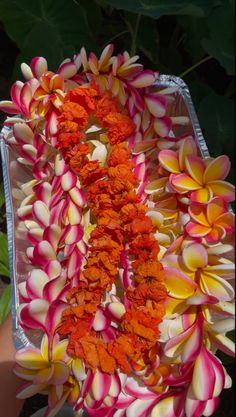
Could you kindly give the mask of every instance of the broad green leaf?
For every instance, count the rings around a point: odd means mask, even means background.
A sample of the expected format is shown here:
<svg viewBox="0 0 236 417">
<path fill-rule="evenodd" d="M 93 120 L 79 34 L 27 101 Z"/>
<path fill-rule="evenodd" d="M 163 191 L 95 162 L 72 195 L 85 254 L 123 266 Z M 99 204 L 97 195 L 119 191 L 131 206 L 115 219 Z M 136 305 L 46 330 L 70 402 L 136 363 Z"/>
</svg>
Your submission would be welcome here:
<svg viewBox="0 0 236 417">
<path fill-rule="evenodd" d="M 10 276 L 9 269 L 8 251 L 7 246 L 7 238 L 5 234 L 1 232 L 0 233 L 0 275 L 3 275 L 8 277 Z"/>
<path fill-rule="evenodd" d="M 218 95 L 214 93 L 211 93 L 201 101 L 198 112 L 200 124 L 204 132 L 205 138 L 211 155 L 215 157 L 221 154 L 226 154 L 230 157 L 232 165 L 229 180 L 234 183 L 234 139 L 235 135 L 234 118 L 234 102 L 230 99 Z"/>
<path fill-rule="evenodd" d="M 3 205 L 5 200 L 4 193 L 3 185 L 1 182 L 0 187 L 0 209 Z"/>
<path fill-rule="evenodd" d="M 86 12 L 83 7 L 81 7 L 79 3 L 72 0 L 42 0 L 38 1 L 26 0 L 1 0 L 0 5 L 0 18 L 9 37 L 15 42 L 22 52 L 31 58 L 38 54 L 46 57 L 54 70 L 59 63 L 61 58 L 66 58 L 65 49 L 73 47 L 74 50 L 78 50 L 85 44 L 89 50 L 96 50 L 97 45 L 88 24 Z"/>
<path fill-rule="evenodd" d="M 195 79 L 195 80 L 188 83 L 188 85 L 191 95 L 194 106 L 197 111 L 198 111 L 200 105 L 204 98 L 213 93 L 212 89 L 206 84 L 204 84 L 198 80 Z"/>
<path fill-rule="evenodd" d="M 157 69 L 158 60 L 159 42 L 159 36 L 157 28 L 157 22 L 149 17 L 143 15 L 140 19 L 139 25 L 137 33 L 136 44 L 136 53 L 142 53 L 150 61 L 149 68 Z M 137 14 L 127 12 L 124 13 L 125 21 L 130 32 L 130 44 L 134 35 L 135 29 L 137 22 Z"/>
<path fill-rule="evenodd" d="M 220 0 L 214 0 L 210 1 L 202 0 L 134 0 L 105 0 L 106 3 L 116 8 L 130 11 L 136 13 L 140 13 L 144 15 L 149 16 L 153 18 L 158 18 L 164 15 L 186 15 L 197 16 L 201 17 L 206 16 L 213 7 L 218 4 L 222 4 Z"/>
<path fill-rule="evenodd" d="M 193 59 L 193 64 L 199 60 L 205 55 L 205 51 L 200 41 L 204 38 L 208 36 L 207 19 L 193 16 L 177 16 L 177 20 L 180 25 L 184 30 L 184 33 L 182 37 L 182 43 L 184 47 Z"/>
<path fill-rule="evenodd" d="M 74 1 L 77 5 L 81 6 L 85 9 L 87 17 L 87 20 L 90 28 L 92 28 L 94 36 L 95 35 L 97 35 L 101 29 L 102 23 L 102 15 L 101 8 L 97 3 L 95 0 L 74 0 Z M 87 46 L 86 43 L 85 46 Z"/>
<path fill-rule="evenodd" d="M 215 8 L 207 19 L 207 23 L 209 28 L 209 37 L 203 39 L 201 43 L 207 53 L 211 55 L 219 61 L 221 65 L 225 68 L 228 74 L 232 75 L 235 73 L 234 58 L 234 1 L 226 0 L 221 7 Z"/>
<path fill-rule="evenodd" d="M 2 295 L 0 299 L 0 324 L 4 321 L 10 311 L 11 307 L 11 288 L 10 283 L 4 290 Z"/>
</svg>

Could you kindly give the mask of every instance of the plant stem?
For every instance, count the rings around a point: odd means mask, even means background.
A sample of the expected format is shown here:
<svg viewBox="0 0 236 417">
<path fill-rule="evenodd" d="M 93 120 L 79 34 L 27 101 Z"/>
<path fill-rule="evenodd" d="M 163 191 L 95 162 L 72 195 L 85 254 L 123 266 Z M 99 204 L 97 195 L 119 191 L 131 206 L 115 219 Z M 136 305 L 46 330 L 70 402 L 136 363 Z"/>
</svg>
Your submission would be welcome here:
<svg viewBox="0 0 236 417">
<path fill-rule="evenodd" d="M 135 55 L 136 51 L 137 44 L 136 46 L 136 44 L 138 32 L 141 18 L 141 14 L 139 13 L 137 16 L 136 24 L 134 30 L 132 40 L 132 42 L 130 54 L 131 56 Z"/>
<path fill-rule="evenodd" d="M 104 48 L 106 45 L 111 43 L 112 42 L 116 39 L 130 32 L 128 31 L 130 30 L 125 30 L 117 34 L 111 38 L 107 41 L 106 42 L 102 47 L 101 49 L 105 49 Z"/>
<path fill-rule="evenodd" d="M 183 78 L 188 74 L 201 65 L 206 62 L 213 58 L 211 55 L 208 55 L 208 56 L 204 58 L 195 64 L 179 75 L 180 78 Z"/>
</svg>

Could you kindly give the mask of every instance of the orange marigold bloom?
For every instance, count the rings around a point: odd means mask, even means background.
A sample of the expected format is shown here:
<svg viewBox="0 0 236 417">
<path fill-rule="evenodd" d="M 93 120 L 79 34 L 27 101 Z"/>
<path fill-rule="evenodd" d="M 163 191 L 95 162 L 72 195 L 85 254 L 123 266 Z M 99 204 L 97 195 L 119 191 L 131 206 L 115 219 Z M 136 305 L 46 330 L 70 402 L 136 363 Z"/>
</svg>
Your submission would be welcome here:
<svg viewBox="0 0 236 417">
<path fill-rule="evenodd" d="M 106 344 L 99 344 L 97 345 L 97 349 L 100 365 L 102 372 L 104 372 L 110 374 L 114 374 L 116 370 L 117 367 L 115 359 L 109 354 L 105 345 Z"/>
<path fill-rule="evenodd" d="M 65 100 L 67 102 L 71 102 L 76 103 L 83 107 L 86 111 L 88 113 L 90 113 L 96 109 L 96 98 L 98 94 L 97 90 L 93 88 L 83 87 L 78 87 L 74 89 L 69 91 L 66 95 Z"/>
<path fill-rule="evenodd" d="M 88 122 L 88 114 L 84 107 L 77 103 L 71 102 L 66 102 L 60 107 L 61 115 L 58 119 L 60 123 L 64 122 L 65 121 L 71 121 L 75 123 L 77 123 L 79 130 L 84 130 Z"/>
<path fill-rule="evenodd" d="M 129 252 L 130 254 L 135 256 L 142 260 L 142 261 L 150 259 L 156 260 L 159 252 L 159 246 L 155 238 L 150 234 L 140 234 L 135 237 L 131 242 L 129 248 Z"/>
<path fill-rule="evenodd" d="M 86 334 L 90 327 L 94 316 L 96 312 L 96 304 L 86 304 L 67 309 L 62 313 L 61 322 L 58 327 L 57 330 L 60 335 L 63 336 L 72 334 L 76 332 L 77 336 L 83 337 L 82 335 Z"/>
<path fill-rule="evenodd" d="M 113 167 L 114 167 L 119 164 L 123 164 L 127 162 L 129 159 L 131 155 L 131 151 L 128 148 L 126 144 L 122 143 L 118 144 L 117 144 L 112 147 L 111 152 L 108 158 L 108 166 Z"/>
<path fill-rule="evenodd" d="M 117 262 L 118 262 L 117 258 L 112 258 L 111 254 L 104 251 L 100 252 L 98 252 L 94 254 L 95 255 L 89 257 L 87 265 L 88 265 L 88 267 L 92 266 L 96 266 L 99 268 L 106 270 L 109 275 L 114 276 L 117 274 Z"/>
<path fill-rule="evenodd" d="M 135 272 L 135 282 L 137 283 L 146 282 L 146 283 L 151 285 L 155 283 L 156 282 L 163 282 L 164 280 L 164 274 L 162 265 L 158 262 L 153 260 L 150 260 L 146 262 L 138 266 L 138 267 Z"/>
<path fill-rule="evenodd" d="M 72 335 L 69 339 L 69 342 L 67 350 L 68 354 L 73 357 L 78 357 L 82 358 L 85 362 L 87 367 L 91 369 L 95 369 L 99 368 L 99 359 L 97 350 L 97 346 L 98 340 L 95 335 L 89 333 L 80 338 L 78 338 L 76 334 Z"/>
<path fill-rule="evenodd" d="M 119 367 L 120 371 L 124 373 L 129 375 L 132 371 L 132 369 L 127 356 L 121 345 L 115 341 L 116 342 L 110 342 L 108 345 L 108 351 L 112 357 L 116 360 L 117 364 L 117 367 Z"/>
<path fill-rule="evenodd" d="M 160 303 L 160 302 L 165 300 L 167 296 L 167 291 L 164 285 L 160 284 L 161 283 L 156 283 L 151 286 L 145 283 L 141 283 L 137 288 L 131 287 L 129 287 L 126 291 L 126 295 L 129 300 L 134 304 L 138 306 L 144 306 L 148 300 L 153 301 L 156 303 Z"/>
<path fill-rule="evenodd" d="M 109 275 L 102 269 L 95 266 L 89 266 L 81 273 L 80 280 L 88 284 L 92 287 L 96 287 L 110 290 L 112 284 L 114 280 L 114 277 Z"/>
<path fill-rule="evenodd" d="M 97 221 L 98 225 L 105 226 L 111 224 L 111 222 L 116 222 L 114 223 L 119 224 L 120 222 L 120 218 L 119 213 L 111 209 L 106 209 L 108 210 L 104 210 L 99 213 L 99 218 L 98 216 Z"/>
<path fill-rule="evenodd" d="M 135 203 L 139 201 L 139 199 L 136 193 L 137 192 L 130 190 L 132 191 L 124 192 L 123 194 L 119 195 L 120 194 L 115 195 L 112 201 L 113 201 L 113 206 L 117 208 L 117 209 L 121 209 L 122 206 L 129 203 Z"/>
<path fill-rule="evenodd" d="M 66 148 L 70 148 L 77 144 L 80 140 L 84 138 L 84 136 L 83 134 L 79 132 L 70 133 L 62 132 L 64 133 L 59 133 L 58 138 L 58 146 L 64 149 Z"/>
<path fill-rule="evenodd" d="M 58 127 L 59 131 L 70 133 L 79 131 L 79 127 L 77 123 L 69 120 L 67 120 L 60 123 L 59 123 Z"/>
<path fill-rule="evenodd" d="M 70 149 L 68 149 L 65 155 L 66 159 L 70 161 L 70 159 L 74 158 L 78 153 L 79 157 L 81 155 L 85 156 L 86 155 L 90 152 L 91 148 L 89 144 L 87 143 L 78 143 L 75 145 Z M 80 133 L 82 135 L 85 137 L 86 136 Z"/>
<path fill-rule="evenodd" d="M 135 131 L 136 127 L 136 126 L 132 120 L 128 116 L 121 113 L 111 112 L 103 119 L 103 120 L 105 127 L 108 127 L 108 136 L 109 142 L 113 145 L 122 142 L 131 136 L 131 134 Z"/>
<path fill-rule="evenodd" d="M 93 240 L 96 239 L 104 237 L 111 238 L 111 239 L 119 244 L 123 242 L 124 237 L 123 232 L 119 224 L 118 225 L 115 221 L 111 221 L 105 226 L 101 226 L 101 225 L 96 227 L 91 234 L 90 241 L 89 241 L 93 246 Z"/>
<path fill-rule="evenodd" d="M 69 345 L 67 351 L 75 357 L 81 357 L 84 361 L 87 367 L 93 370 L 100 368 L 102 372 L 110 374 L 114 374 L 117 366 L 114 358 L 108 353 L 107 346 L 102 340 L 100 340 L 93 335 L 93 331 L 81 338 L 75 338 L 72 336 L 69 341 Z"/>
<path fill-rule="evenodd" d="M 128 223 L 132 222 L 132 220 L 138 216 L 144 216 L 147 210 L 147 207 L 142 204 L 126 204 L 121 208 L 121 212 L 122 222 L 124 223 Z"/>
<path fill-rule="evenodd" d="M 89 287 L 84 288 L 83 289 L 81 285 L 78 289 L 77 287 L 72 288 L 68 291 L 66 299 L 72 304 L 76 304 L 81 305 L 87 303 L 89 303 L 100 304 L 102 296 L 102 289 L 90 289 Z"/>
<path fill-rule="evenodd" d="M 73 315 L 78 318 L 86 318 L 96 313 L 96 305 L 94 304 L 86 304 L 77 306 L 73 307 L 70 307 L 70 308 L 63 311 L 62 316 L 63 317 L 70 316 L 68 315 Z"/>
<path fill-rule="evenodd" d="M 136 309 L 133 307 L 127 311 L 121 323 L 121 329 L 129 333 L 133 333 L 140 337 L 149 340 L 147 341 L 156 342 L 159 335 L 158 325 L 161 320 L 153 317 L 150 313 L 149 309 L 143 308 Z"/>
<path fill-rule="evenodd" d="M 111 179 L 114 178 L 122 179 L 126 179 L 133 184 L 135 184 L 137 183 L 137 179 L 136 175 L 132 172 L 132 169 L 134 165 L 131 163 L 129 164 L 120 164 L 115 167 L 109 167 L 108 170 L 108 175 Z"/>
<path fill-rule="evenodd" d="M 82 185 L 86 186 L 89 184 L 94 182 L 99 179 L 105 175 L 106 175 L 107 169 L 105 168 L 100 167 L 100 165 L 99 161 L 95 160 L 96 161 L 86 161 L 84 164 L 77 172 L 81 181 Z"/>
<path fill-rule="evenodd" d="M 93 213 L 97 216 L 99 216 L 99 213 L 104 210 L 111 209 L 113 208 L 113 204 L 112 199 L 108 194 L 98 194 L 98 195 L 94 197 L 93 201 L 91 204 L 91 208 L 93 209 Z"/>
<path fill-rule="evenodd" d="M 89 249 L 93 252 L 94 251 L 105 251 L 110 252 L 114 251 L 118 253 L 123 249 L 123 245 L 115 241 L 108 235 L 104 234 L 104 228 L 99 226 L 99 228 L 94 229 L 92 233 L 91 234 L 91 238 L 90 242 L 92 243 L 92 247 Z"/>
<path fill-rule="evenodd" d="M 119 104 L 116 99 L 112 97 L 112 93 L 110 92 L 105 92 L 102 97 L 97 101 L 97 105 L 96 114 L 97 118 L 101 120 L 101 121 L 111 112 L 112 112 L 116 113 L 120 111 Z"/>
<path fill-rule="evenodd" d="M 153 226 L 152 221 L 149 217 L 142 214 L 140 215 L 137 216 L 139 217 L 134 218 L 130 224 L 126 225 L 125 230 L 126 230 L 133 235 L 144 234 L 151 233 L 153 229 Z"/>
</svg>

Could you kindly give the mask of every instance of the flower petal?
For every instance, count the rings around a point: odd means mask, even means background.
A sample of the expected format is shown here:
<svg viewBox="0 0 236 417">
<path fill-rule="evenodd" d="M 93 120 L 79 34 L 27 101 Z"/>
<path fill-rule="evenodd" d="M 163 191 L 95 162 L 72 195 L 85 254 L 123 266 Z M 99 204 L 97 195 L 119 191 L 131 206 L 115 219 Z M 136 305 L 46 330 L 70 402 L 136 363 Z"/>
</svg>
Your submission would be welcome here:
<svg viewBox="0 0 236 417">
<path fill-rule="evenodd" d="M 151 85 L 155 82 L 156 78 L 156 76 L 154 72 L 149 70 L 145 70 L 134 79 L 131 81 L 129 81 L 129 83 L 132 87 L 137 88 L 142 88 L 147 87 Z"/>
<path fill-rule="evenodd" d="M 201 185 L 203 184 L 203 177 L 205 169 L 205 165 L 203 160 L 199 157 L 194 155 L 188 155 L 185 159 L 185 163 L 188 174 L 198 183 Z"/>
<path fill-rule="evenodd" d="M 184 173 L 177 175 L 173 175 L 171 178 L 171 184 L 174 186 L 177 191 L 182 192 L 186 192 L 191 191 L 198 190 L 202 188 L 202 186 L 189 176 Z"/>
<path fill-rule="evenodd" d="M 185 161 L 186 157 L 190 155 L 197 155 L 197 147 L 195 142 L 192 138 L 188 138 L 182 141 L 179 151 L 179 161 L 180 169 L 181 171 L 185 169 L 186 168 Z"/>
<path fill-rule="evenodd" d="M 223 214 L 227 211 L 227 207 L 225 202 L 222 198 L 216 197 L 215 197 L 208 203 L 207 208 L 207 217 L 210 224 L 213 224 L 217 219 L 217 218 Z"/>
<path fill-rule="evenodd" d="M 160 152 L 159 153 L 158 158 L 161 165 L 168 171 L 176 174 L 180 173 L 180 171 L 179 162 L 177 157 L 177 153 L 171 150 L 164 150 Z"/>
<path fill-rule="evenodd" d="M 234 297 L 234 290 L 232 286 L 224 279 L 216 275 L 204 272 L 205 273 L 202 272 L 200 276 L 201 278 L 200 284 L 202 291 L 206 292 L 206 293 L 215 297 L 220 301 L 231 301 Z"/>
<path fill-rule="evenodd" d="M 191 197 L 192 202 L 204 204 L 208 203 L 209 201 L 213 196 L 213 192 L 209 186 L 207 186 L 192 192 L 190 197 Z"/>
<path fill-rule="evenodd" d="M 188 211 L 191 217 L 195 222 L 200 224 L 209 228 L 209 222 L 207 217 L 206 214 L 205 206 L 201 205 L 203 204 L 194 203 L 189 206 Z"/>
<path fill-rule="evenodd" d="M 203 225 L 192 222 L 189 222 L 186 226 L 186 230 L 189 235 L 193 237 L 203 237 L 207 235 L 211 229 L 209 228 L 211 227 L 203 226 Z"/>
<path fill-rule="evenodd" d="M 169 295 L 175 298 L 180 299 L 185 299 L 193 295 L 197 287 L 197 284 L 181 271 L 177 269 L 168 267 L 164 267 L 165 279 L 165 285 L 167 289 Z"/>
<path fill-rule="evenodd" d="M 200 354 L 197 358 L 194 365 L 193 375 L 191 387 L 194 395 L 197 400 L 204 401 L 211 399 L 213 395 L 215 387 L 215 374 L 213 366 L 211 362 L 211 356 L 208 351 L 203 347 Z M 207 380 L 207 385 L 203 382 Z"/>
<path fill-rule="evenodd" d="M 166 111 L 167 103 L 166 97 L 159 94 L 148 94 L 150 95 L 145 95 L 145 102 L 148 109 L 153 116 L 161 118 L 161 117 L 165 116 Z"/>
<path fill-rule="evenodd" d="M 227 176 L 229 172 L 230 168 L 230 161 L 227 155 L 222 155 L 214 159 L 208 164 L 204 174 L 203 182 L 206 184 L 210 182 L 220 180 L 224 180 Z"/>
<path fill-rule="evenodd" d="M 42 356 L 39 349 L 30 347 L 19 350 L 19 351 L 16 352 L 15 359 L 17 364 L 18 364 L 24 368 L 31 370 L 35 370 L 44 369 L 47 365 L 48 363 Z"/>
<path fill-rule="evenodd" d="M 208 257 L 206 249 L 200 244 L 193 244 L 185 247 L 184 246 L 183 253 L 183 259 L 184 263 L 189 270 L 191 271 L 195 271 L 199 268 L 205 267 L 207 265 L 208 261 Z"/>
<path fill-rule="evenodd" d="M 29 398 L 36 394 L 40 393 L 46 389 L 48 384 L 46 384 L 36 385 L 31 383 L 27 383 L 19 390 L 16 396 L 19 399 L 24 399 Z"/>
<path fill-rule="evenodd" d="M 180 417 L 183 415 L 180 408 L 180 400 L 181 402 L 180 395 L 178 396 L 170 396 L 166 398 L 160 400 L 158 403 L 152 410 L 150 417 Z"/>
</svg>

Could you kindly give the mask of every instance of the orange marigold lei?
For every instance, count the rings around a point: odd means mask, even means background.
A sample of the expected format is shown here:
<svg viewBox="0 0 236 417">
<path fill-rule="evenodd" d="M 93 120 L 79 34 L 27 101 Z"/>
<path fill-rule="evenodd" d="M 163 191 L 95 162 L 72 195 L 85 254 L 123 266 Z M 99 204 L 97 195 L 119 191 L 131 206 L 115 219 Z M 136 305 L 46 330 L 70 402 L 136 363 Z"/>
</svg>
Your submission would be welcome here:
<svg viewBox="0 0 236 417">
<path fill-rule="evenodd" d="M 71 307 L 63 312 L 61 322 L 58 327 L 59 336 L 68 338 L 68 354 L 74 358 L 81 357 L 88 368 L 94 370 L 98 368 L 105 373 L 113 374 L 118 367 L 122 373 L 129 374 L 133 371 L 151 364 L 159 333 L 158 327 L 165 313 L 164 302 L 166 296 L 163 269 L 160 263 L 156 260 L 159 249 L 157 242 L 153 235 L 154 227 L 151 220 L 146 214 L 146 206 L 141 202 L 136 190 L 138 183 L 135 173 L 130 150 L 124 141 L 133 133 L 135 126 L 131 119 L 124 112 L 110 93 L 101 94 L 94 84 L 92 87 L 79 87 L 71 91 L 65 96 L 64 103 L 60 108 L 58 146 L 69 165 L 79 178 L 81 185 L 85 188 L 90 209 L 90 215 L 94 220 L 94 226 L 89 239 L 89 252 L 86 258 L 86 263 L 78 279 L 78 286 L 71 288 L 66 299 L 71 303 Z M 126 309 L 116 319 L 113 334 L 107 337 L 106 332 L 96 328 L 94 322 L 99 311 L 103 314 L 101 307 L 107 292 L 111 291 L 114 282 L 120 280 L 119 273 L 121 256 L 130 258 L 133 273 L 126 291 L 122 294 Z M 91 160 L 91 149 L 86 140 L 86 128 L 94 122 L 105 131 L 103 137 L 109 151 L 106 167 L 102 167 L 98 160 Z M 109 311 L 105 312 L 109 321 Z"/>
</svg>

